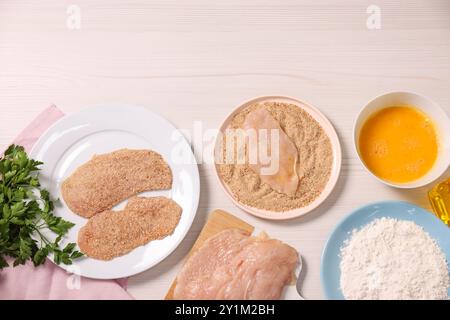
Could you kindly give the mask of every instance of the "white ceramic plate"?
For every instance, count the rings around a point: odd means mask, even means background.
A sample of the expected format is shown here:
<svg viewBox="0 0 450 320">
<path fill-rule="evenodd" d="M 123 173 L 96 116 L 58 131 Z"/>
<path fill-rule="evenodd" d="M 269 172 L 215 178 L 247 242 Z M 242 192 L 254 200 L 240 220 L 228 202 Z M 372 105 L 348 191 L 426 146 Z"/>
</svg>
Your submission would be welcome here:
<svg viewBox="0 0 450 320">
<path fill-rule="evenodd" d="M 127 105 L 105 105 L 90 108 L 65 116 L 48 129 L 37 142 L 31 152 L 31 157 L 44 162 L 40 176 L 41 184 L 49 190 L 52 196 L 60 199 L 56 203 L 55 214 L 75 223 L 64 242 L 76 242 L 79 230 L 88 220 L 73 213 L 66 205 L 61 197 L 60 188 L 62 181 L 67 177 L 80 165 L 91 159 L 93 155 L 110 152 L 121 148 L 142 149 L 151 149 L 161 154 L 171 167 L 173 175 L 173 186 L 170 190 L 142 193 L 146 195 L 163 195 L 171 198 L 179 204 L 183 210 L 180 221 L 173 234 L 161 240 L 157 240 L 137 248 L 128 254 L 109 261 L 102 261 L 89 258 L 80 258 L 72 266 L 60 265 L 63 269 L 87 277 L 101 279 L 113 279 L 130 276 L 143 271 L 157 264 L 170 254 L 184 238 L 192 223 L 197 210 L 200 189 L 198 168 L 189 144 L 174 126 L 163 118 L 144 108 Z M 121 209 L 126 201 L 113 208 Z M 54 238 L 54 234 L 48 233 L 47 235 Z M 179 155 L 184 155 L 183 161 Z"/>
<path fill-rule="evenodd" d="M 341 148 L 337 133 L 328 119 L 315 107 L 299 100 L 293 98 L 282 96 L 265 96 L 250 100 L 242 104 L 231 113 L 224 121 L 219 130 L 224 133 L 232 120 L 237 114 L 250 105 L 257 103 L 263 103 L 267 101 L 294 104 L 305 111 L 317 121 L 328 136 L 331 142 L 333 157 L 333 162 L 330 177 L 323 191 L 316 199 L 306 206 L 299 208 L 283 212 L 279 212 L 261 209 L 249 206 L 242 203 L 237 200 L 228 186 L 221 178 L 218 172 L 218 166 L 215 164 L 215 172 L 220 184 L 225 192 L 230 198 L 236 206 L 253 215 L 262 218 L 272 220 L 285 220 L 295 218 L 307 214 L 324 202 L 331 193 L 335 187 L 340 174 L 342 155 Z M 215 150 L 219 147 L 219 141 L 216 140 Z"/>
</svg>

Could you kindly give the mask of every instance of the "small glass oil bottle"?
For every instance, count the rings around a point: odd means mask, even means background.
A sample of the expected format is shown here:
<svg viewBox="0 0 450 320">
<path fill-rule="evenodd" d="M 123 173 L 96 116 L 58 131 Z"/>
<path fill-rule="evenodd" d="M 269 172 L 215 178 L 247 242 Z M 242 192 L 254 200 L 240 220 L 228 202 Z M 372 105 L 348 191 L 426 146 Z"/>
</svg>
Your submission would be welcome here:
<svg viewBox="0 0 450 320">
<path fill-rule="evenodd" d="M 450 178 L 449 178 L 437 184 L 428 194 L 432 207 L 437 217 L 441 219 L 447 226 L 450 226 Z"/>
</svg>

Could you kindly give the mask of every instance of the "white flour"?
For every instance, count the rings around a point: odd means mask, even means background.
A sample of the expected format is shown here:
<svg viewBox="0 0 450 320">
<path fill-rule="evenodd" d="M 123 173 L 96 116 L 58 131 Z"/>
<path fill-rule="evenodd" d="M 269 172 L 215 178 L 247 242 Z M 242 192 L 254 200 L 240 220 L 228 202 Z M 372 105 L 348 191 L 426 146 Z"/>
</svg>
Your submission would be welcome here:
<svg viewBox="0 0 450 320">
<path fill-rule="evenodd" d="M 341 276 L 340 283 L 345 299 L 448 299 L 448 290 L 450 282 L 449 272 L 445 256 L 434 240 L 420 227 L 412 222 L 385 218 L 381 218 L 373 221 L 359 230 L 353 230 L 350 238 L 341 249 Z"/>
</svg>

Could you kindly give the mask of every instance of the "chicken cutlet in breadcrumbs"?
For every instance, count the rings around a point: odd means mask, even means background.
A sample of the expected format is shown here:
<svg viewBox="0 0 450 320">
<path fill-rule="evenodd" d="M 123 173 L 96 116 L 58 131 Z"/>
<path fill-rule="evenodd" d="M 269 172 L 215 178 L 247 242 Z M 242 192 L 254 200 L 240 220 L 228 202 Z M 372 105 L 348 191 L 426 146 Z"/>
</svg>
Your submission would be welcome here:
<svg viewBox="0 0 450 320">
<path fill-rule="evenodd" d="M 63 183 L 61 189 L 62 196 L 68 207 L 75 213 L 83 217 L 90 218 L 96 214 L 110 209 L 115 205 L 128 198 L 142 192 L 146 191 L 170 189 L 172 186 L 172 173 L 170 168 L 161 155 L 156 152 L 149 150 L 140 150 L 122 149 L 106 154 L 96 155 L 90 160 L 76 169 Z"/>
<path fill-rule="evenodd" d="M 91 258 L 102 260 L 108 260 L 128 253 L 134 249 L 147 243 L 154 240 L 162 239 L 173 233 L 181 217 L 182 209 L 176 202 L 168 198 L 162 197 L 153 197 L 149 198 L 136 196 L 129 200 L 124 210 L 120 211 L 112 211 L 108 210 L 100 213 L 90 218 L 85 226 L 81 228 L 78 234 L 78 244 L 81 251 Z"/>
</svg>

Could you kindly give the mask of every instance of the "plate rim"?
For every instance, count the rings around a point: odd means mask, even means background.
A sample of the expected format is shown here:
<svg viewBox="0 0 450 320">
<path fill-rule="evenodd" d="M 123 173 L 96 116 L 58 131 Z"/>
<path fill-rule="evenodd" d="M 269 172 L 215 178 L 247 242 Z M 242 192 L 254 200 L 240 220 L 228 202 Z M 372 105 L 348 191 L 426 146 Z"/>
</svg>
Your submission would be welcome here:
<svg viewBox="0 0 450 320">
<path fill-rule="evenodd" d="M 333 236 L 337 233 L 338 229 L 342 228 L 342 225 L 346 222 L 352 217 L 360 212 L 360 211 L 370 207 L 386 205 L 391 204 L 401 204 L 418 209 L 421 211 L 428 211 L 429 215 L 433 219 L 438 223 L 442 223 L 440 219 L 434 215 L 434 213 L 428 210 L 410 202 L 403 200 L 385 200 L 383 201 L 378 201 L 370 202 L 364 205 L 358 207 L 340 219 L 339 221 L 332 229 L 329 233 L 327 239 L 323 248 L 320 260 L 320 278 L 321 288 L 324 295 L 325 299 L 330 300 L 338 300 L 341 298 L 336 298 L 329 294 L 329 288 L 325 282 L 325 268 L 324 263 L 325 257 L 328 253 L 329 249 L 329 245 Z M 422 228 L 424 227 L 418 224 L 418 223 L 414 222 Z M 443 250 L 444 254 L 447 256 L 446 252 Z M 446 262 L 450 265 L 450 260 Z M 425 230 L 428 234 L 430 233 Z M 449 230 L 450 233 L 450 227 Z"/>
<path fill-rule="evenodd" d="M 224 127 L 230 120 L 235 115 L 250 104 L 261 101 L 280 100 L 287 100 L 306 112 L 319 122 L 313 114 L 311 114 L 310 110 L 316 113 L 330 130 L 331 136 L 327 133 L 330 139 L 335 139 L 335 143 L 331 142 L 334 157 L 333 162 L 333 166 L 329 182 L 330 188 L 321 201 L 316 201 L 322 194 L 307 206 L 286 211 L 279 212 L 255 208 L 241 203 L 233 197 L 231 192 L 222 180 L 218 172 L 218 166 L 214 161 L 214 170 L 216 178 L 223 191 L 237 207 L 254 216 L 268 220 L 282 221 L 283 220 L 291 220 L 309 214 L 323 204 L 333 192 L 341 175 L 342 165 L 342 149 L 339 137 L 335 128 L 329 119 L 315 106 L 305 101 L 290 96 L 280 95 L 256 96 L 241 103 L 230 112 L 221 123 L 218 130 L 219 132 L 223 131 Z M 214 141 L 213 156 L 213 160 L 218 141 L 218 137 Z M 305 105 L 307 108 L 303 108 L 299 105 Z M 335 176 L 332 181 L 331 177 Z"/>
<path fill-rule="evenodd" d="M 98 110 L 110 108 L 139 110 L 139 112 L 145 112 L 150 114 L 179 132 L 183 140 L 189 147 L 193 160 L 192 167 L 195 168 L 193 179 L 196 189 L 194 193 L 195 197 L 193 200 L 193 213 L 185 230 L 181 235 L 179 240 L 176 241 L 172 249 L 167 251 L 161 258 L 150 264 L 146 264 L 142 267 L 130 272 L 126 272 L 122 275 L 112 277 L 110 276 L 101 276 L 86 275 L 80 270 L 79 275 L 87 278 L 105 280 L 109 280 L 125 278 L 139 274 L 159 264 L 172 254 L 180 245 L 191 228 L 197 214 L 199 205 L 201 187 L 198 163 L 192 150 L 192 147 L 185 135 L 170 121 L 158 113 L 143 106 L 126 103 L 103 103 L 101 104 L 88 105 L 76 111 L 65 114 L 49 126 L 39 137 L 35 142 L 30 150 L 29 155 L 31 158 L 35 157 L 38 147 L 40 148 L 47 138 L 45 137 L 57 126 L 63 121 L 67 121 L 80 115 L 80 114 L 92 112 L 94 109 Z M 46 257 L 56 266 L 68 272 L 79 274 L 68 269 L 73 265 L 56 264 L 52 256 Z M 88 257 L 87 257 L 87 259 L 93 259 Z"/>
</svg>

